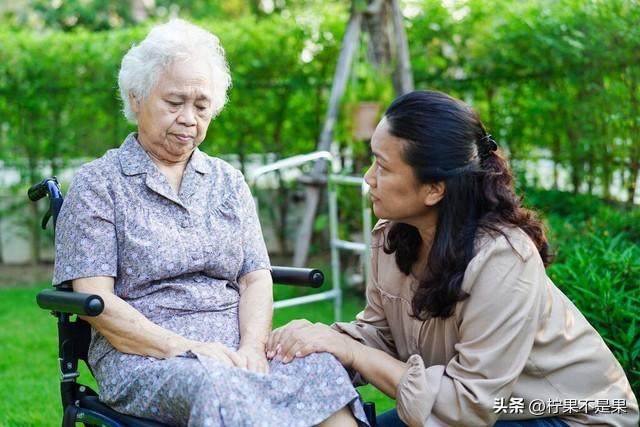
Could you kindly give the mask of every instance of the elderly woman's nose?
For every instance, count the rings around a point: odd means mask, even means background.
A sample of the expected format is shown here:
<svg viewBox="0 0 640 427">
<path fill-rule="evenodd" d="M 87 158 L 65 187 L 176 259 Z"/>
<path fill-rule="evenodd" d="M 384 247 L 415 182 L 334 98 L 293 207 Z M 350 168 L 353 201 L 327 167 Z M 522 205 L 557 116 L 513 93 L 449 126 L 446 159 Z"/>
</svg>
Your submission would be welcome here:
<svg viewBox="0 0 640 427">
<path fill-rule="evenodd" d="M 183 124 L 188 126 L 196 124 L 196 115 L 195 106 L 185 105 L 181 111 L 177 119 L 179 123 Z"/>
</svg>

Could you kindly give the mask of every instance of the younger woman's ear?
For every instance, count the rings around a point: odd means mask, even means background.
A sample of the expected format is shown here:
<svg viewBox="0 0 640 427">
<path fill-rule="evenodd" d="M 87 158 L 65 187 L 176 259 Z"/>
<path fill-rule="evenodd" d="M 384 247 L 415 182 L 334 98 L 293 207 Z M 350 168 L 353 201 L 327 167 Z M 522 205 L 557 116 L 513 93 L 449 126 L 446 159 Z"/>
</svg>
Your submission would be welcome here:
<svg viewBox="0 0 640 427">
<path fill-rule="evenodd" d="M 440 202 L 444 196 L 446 190 L 444 180 L 436 183 L 423 184 L 425 187 L 424 204 L 427 206 L 433 206 Z"/>
<path fill-rule="evenodd" d="M 128 96 L 130 105 L 131 106 L 131 110 L 136 113 L 139 113 L 140 108 L 140 104 L 138 100 L 132 92 L 130 92 Z"/>
</svg>

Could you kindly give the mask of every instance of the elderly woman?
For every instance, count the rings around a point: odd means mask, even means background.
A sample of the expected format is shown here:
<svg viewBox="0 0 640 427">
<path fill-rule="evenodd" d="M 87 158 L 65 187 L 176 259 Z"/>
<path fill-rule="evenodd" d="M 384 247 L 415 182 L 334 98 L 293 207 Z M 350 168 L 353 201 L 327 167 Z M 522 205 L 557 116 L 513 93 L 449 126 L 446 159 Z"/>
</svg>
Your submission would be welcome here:
<svg viewBox="0 0 640 427">
<path fill-rule="evenodd" d="M 332 327 L 297 320 L 273 332 L 268 345 L 268 357 L 282 358 L 285 363 L 317 351 L 329 351 L 356 374 L 353 380 L 370 382 L 397 401 L 397 409 L 379 416 L 378 426 L 495 426 L 546 427 L 601 425 L 637 427 L 639 406 L 624 372 L 599 335 L 566 296 L 551 281 L 544 270 L 551 257 L 542 225 L 515 194 L 511 174 L 492 137 L 488 133 L 475 112 L 468 105 L 439 92 L 422 91 L 406 94 L 393 102 L 372 136 L 371 146 L 375 159 L 365 178 L 370 187 L 374 213 L 381 219 L 372 231 L 372 279 L 367 289 L 367 305 L 353 323 L 337 323 Z"/>
<path fill-rule="evenodd" d="M 355 425 L 366 422 L 358 397 L 343 366 L 329 353 L 314 355 L 289 366 L 266 361 L 265 346 L 271 328 L 272 290 L 269 262 L 252 198 L 240 172 L 221 160 L 207 156 L 196 147 L 204 140 L 211 119 L 223 109 L 230 78 L 222 48 L 214 35 L 185 21 L 175 20 L 155 28 L 124 56 L 118 80 L 126 117 L 139 127 L 117 148 L 85 166 L 76 174 L 58 220 L 54 283 L 72 280 L 74 291 L 98 294 L 105 300 L 105 312 L 94 318 L 86 318 L 93 330 L 88 359 L 100 388 L 100 399 L 118 411 L 171 424 L 196 426 Z"/>
</svg>

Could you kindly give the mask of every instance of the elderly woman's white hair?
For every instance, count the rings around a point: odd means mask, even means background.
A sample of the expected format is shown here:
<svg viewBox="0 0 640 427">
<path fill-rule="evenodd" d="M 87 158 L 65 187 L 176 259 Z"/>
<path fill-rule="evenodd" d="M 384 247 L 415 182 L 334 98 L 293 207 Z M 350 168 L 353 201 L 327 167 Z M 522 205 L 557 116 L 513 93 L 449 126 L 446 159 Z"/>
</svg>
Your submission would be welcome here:
<svg viewBox="0 0 640 427">
<path fill-rule="evenodd" d="M 123 57 L 118 78 L 118 83 L 123 104 L 124 115 L 131 123 L 137 123 L 137 115 L 131 108 L 128 94 L 132 94 L 142 103 L 151 92 L 168 65 L 177 60 L 202 59 L 209 62 L 211 69 L 211 77 L 214 90 L 212 102 L 213 116 L 217 115 L 225 105 L 227 98 L 227 91 L 231 83 L 231 79 L 223 48 L 215 35 L 199 27 L 180 19 L 173 19 L 167 23 L 154 27 L 140 44 L 133 46 Z"/>
</svg>

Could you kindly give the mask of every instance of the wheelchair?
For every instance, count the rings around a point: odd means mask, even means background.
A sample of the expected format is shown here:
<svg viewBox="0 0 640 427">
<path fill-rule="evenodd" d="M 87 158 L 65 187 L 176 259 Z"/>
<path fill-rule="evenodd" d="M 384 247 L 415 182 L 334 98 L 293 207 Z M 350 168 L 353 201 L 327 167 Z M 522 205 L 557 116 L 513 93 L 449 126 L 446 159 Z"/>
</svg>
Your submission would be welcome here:
<svg viewBox="0 0 640 427">
<path fill-rule="evenodd" d="M 87 427 L 171 427 L 161 423 L 117 412 L 101 402 L 96 391 L 78 382 L 78 362 L 82 359 L 91 373 L 91 368 L 88 363 L 88 350 L 91 338 L 91 325 L 74 315 L 97 316 L 104 310 L 104 302 L 100 296 L 91 294 L 73 292 L 71 282 L 64 282 L 49 290 L 44 290 L 38 293 L 36 300 L 40 308 L 48 310 L 57 318 L 60 377 L 60 391 L 63 410 L 62 427 L 73 427 L 78 423 L 82 423 Z M 45 197 L 49 198 L 49 208 L 42 220 L 42 228 L 46 229 L 47 223 L 52 219 L 54 234 L 58 214 L 63 204 L 63 197 L 57 178 L 52 176 L 34 185 L 28 190 L 28 196 L 31 201 L 35 202 Z M 301 286 L 317 288 L 323 285 L 325 275 L 318 269 L 273 266 L 271 275 L 275 284 Z M 364 407 L 367 418 L 371 426 L 375 426 L 375 405 L 371 402 L 366 402 Z"/>
</svg>

